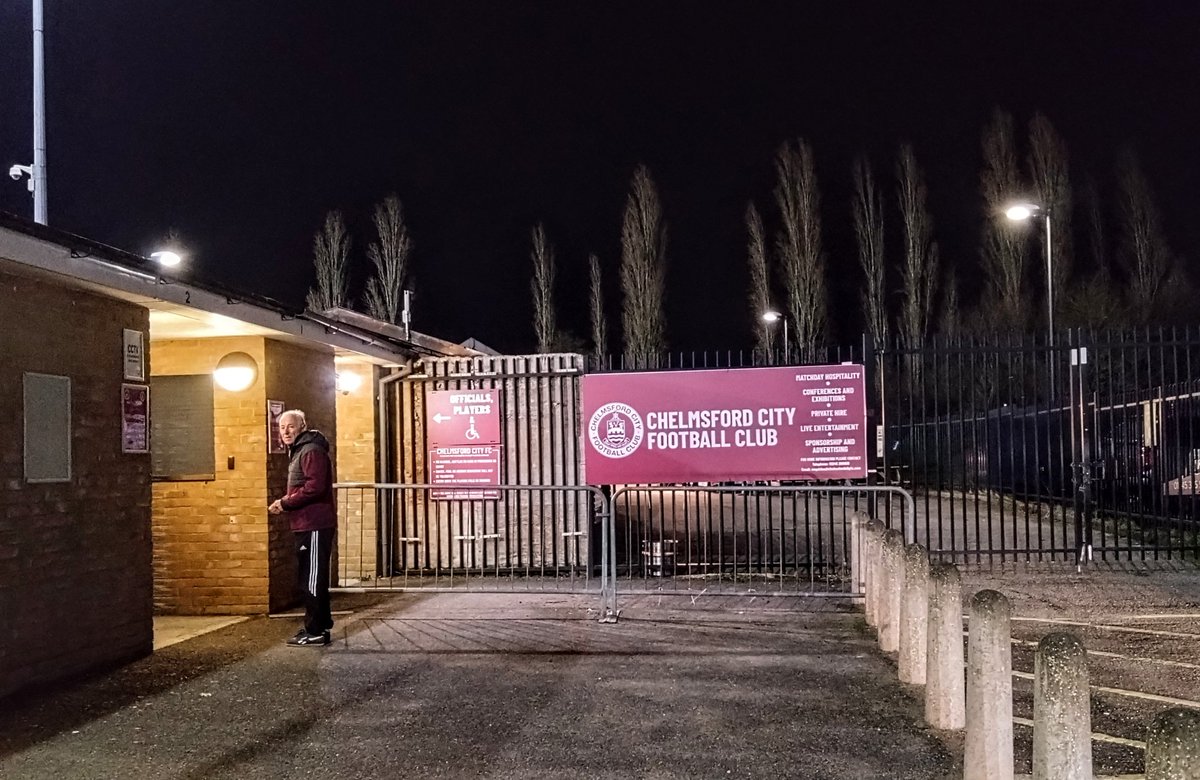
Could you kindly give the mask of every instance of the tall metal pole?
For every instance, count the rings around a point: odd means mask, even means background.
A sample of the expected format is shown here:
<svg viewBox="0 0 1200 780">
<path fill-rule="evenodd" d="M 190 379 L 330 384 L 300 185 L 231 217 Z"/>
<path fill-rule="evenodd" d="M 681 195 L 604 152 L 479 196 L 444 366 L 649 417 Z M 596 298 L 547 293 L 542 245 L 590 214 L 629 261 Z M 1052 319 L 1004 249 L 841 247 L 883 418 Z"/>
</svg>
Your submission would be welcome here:
<svg viewBox="0 0 1200 780">
<path fill-rule="evenodd" d="M 47 224 L 47 192 L 45 114 L 43 0 L 32 0 L 34 103 L 33 109 L 34 155 L 32 170 L 34 205 L 34 221 L 40 224 Z"/>
<path fill-rule="evenodd" d="M 1051 348 L 1054 344 L 1054 304 L 1053 281 L 1051 216 L 1049 210 L 1044 210 L 1046 244 L 1045 248 L 1047 283 L 1048 337 L 1048 343 Z"/>
<path fill-rule="evenodd" d="M 783 315 L 783 329 L 784 351 L 784 359 L 785 365 L 789 363 L 788 325 L 787 315 Z"/>
</svg>

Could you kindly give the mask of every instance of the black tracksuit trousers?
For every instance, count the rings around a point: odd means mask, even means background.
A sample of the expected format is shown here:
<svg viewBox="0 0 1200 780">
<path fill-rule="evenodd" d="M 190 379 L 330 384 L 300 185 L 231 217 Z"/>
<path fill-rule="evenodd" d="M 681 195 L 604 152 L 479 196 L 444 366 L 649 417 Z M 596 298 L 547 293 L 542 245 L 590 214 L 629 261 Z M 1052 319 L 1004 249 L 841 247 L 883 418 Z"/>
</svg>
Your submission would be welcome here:
<svg viewBox="0 0 1200 780">
<path fill-rule="evenodd" d="M 312 635 L 317 635 L 332 628 L 333 622 L 331 614 L 329 593 L 331 557 L 335 528 L 295 532 L 298 567 L 298 583 L 303 594 L 305 609 L 305 630 Z"/>
</svg>

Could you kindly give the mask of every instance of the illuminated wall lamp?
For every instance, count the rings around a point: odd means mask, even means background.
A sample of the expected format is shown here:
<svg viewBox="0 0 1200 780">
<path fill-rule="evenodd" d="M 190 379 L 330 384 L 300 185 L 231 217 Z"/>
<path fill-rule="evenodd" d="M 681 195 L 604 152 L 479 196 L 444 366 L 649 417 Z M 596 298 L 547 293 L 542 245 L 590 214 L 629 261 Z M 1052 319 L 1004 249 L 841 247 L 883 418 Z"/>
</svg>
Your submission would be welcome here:
<svg viewBox="0 0 1200 780">
<path fill-rule="evenodd" d="M 224 356 L 218 363 L 213 373 L 216 384 L 226 390 L 234 392 L 242 391 L 248 388 L 255 382 L 258 372 L 258 365 L 251 356 L 243 352 L 233 352 Z"/>
<path fill-rule="evenodd" d="M 362 378 L 359 374 L 352 372 L 342 371 L 335 374 L 335 383 L 337 391 L 345 395 L 355 391 L 362 385 Z"/>
</svg>

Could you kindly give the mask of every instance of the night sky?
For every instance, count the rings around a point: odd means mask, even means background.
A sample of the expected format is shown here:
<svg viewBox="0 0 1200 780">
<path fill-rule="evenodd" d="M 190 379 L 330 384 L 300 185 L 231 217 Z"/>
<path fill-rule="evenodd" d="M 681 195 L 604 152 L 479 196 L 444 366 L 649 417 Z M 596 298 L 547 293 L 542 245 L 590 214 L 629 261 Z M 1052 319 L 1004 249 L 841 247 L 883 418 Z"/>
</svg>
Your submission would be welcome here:
<svg viewBox="0 0 1200 780">
<path fill-rule="evenodd" d="M 847 293 L 859 284 L 850 213 L 851 162 L 865 152 L 891 199 L 896 150 L 910 141 L 928 179 L 935 238 L 963 276 L 975 279 L 983 208 L 978 192 L 981 132 L 996 106 L 1013 113 L 1021 140 L 1035 110 L 1047 114 L 1069 147 L 1077 200 L 1085 174 L 1111 193 L 1113 160 L 1123 145 L 1135 149 L 1157 197 L 1171 246 L 1200 278 L 1200 195 L 1200 4 L 1189 2 L 858 3 L 854 2 L 273 2 L 122 0 L 88 3 L 46 0 L 49 224 L 145 255 L 173 227 L 192 251 L 190 274 L 299 306 L 312 280 L 311 243 L 328 210 L 343 210 L 353 234 L 354 294 L 361 288 L 373 206 L 393 191 L 401 198 L 414 241 L 415 327 L 453 341 L 472 336 L 507 352 L 532 349 L 530 229 L 542 220 L 558 254 L 560 324 L 587 339 L 587 254 L 595 251 L 604 265 L 613 347 L 619 347 L 618 265 L 621 216 L 633 169 L 645 162 L 658 185 L 669 232 L 667 322 L 672 349 L 751 348 L 743 213 L 752 199 L 773 224 L 773 156 L 783 141 L 807 138 L 816 152 L 829 266 L 835 277 L 834 339 L 852 341 L 863 325 Z M 4 166 L 32 161 L 30 6 L 26 0 L 0 3 L 0 145 Z M 33 203 L 23 184 L 3 179 L 0 209 L 31 217 Z M 900 233 L 890 210 L 889 236 Z"/>
</svg>

